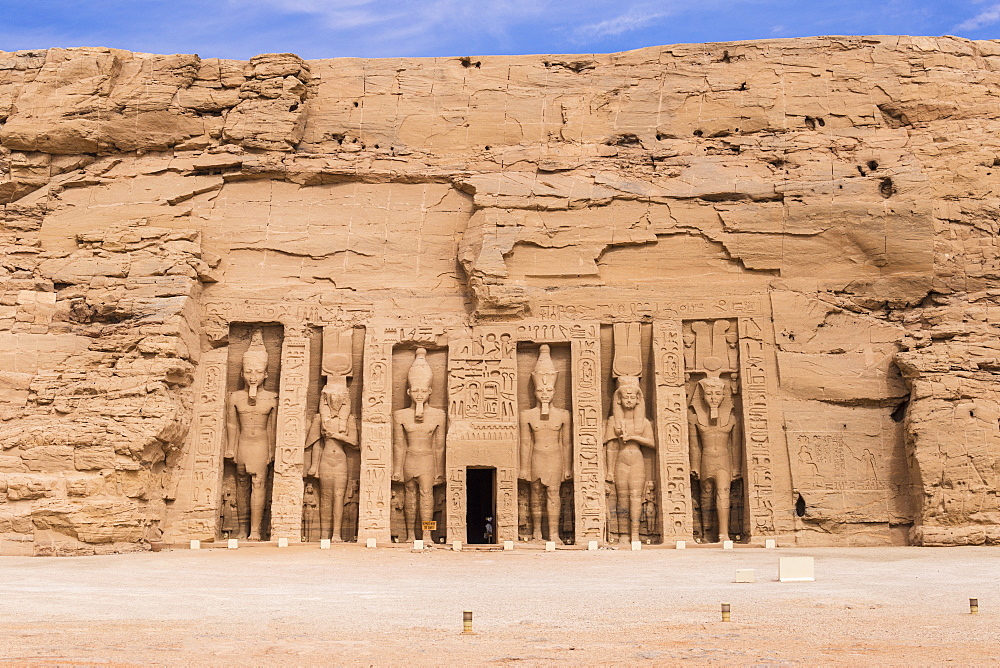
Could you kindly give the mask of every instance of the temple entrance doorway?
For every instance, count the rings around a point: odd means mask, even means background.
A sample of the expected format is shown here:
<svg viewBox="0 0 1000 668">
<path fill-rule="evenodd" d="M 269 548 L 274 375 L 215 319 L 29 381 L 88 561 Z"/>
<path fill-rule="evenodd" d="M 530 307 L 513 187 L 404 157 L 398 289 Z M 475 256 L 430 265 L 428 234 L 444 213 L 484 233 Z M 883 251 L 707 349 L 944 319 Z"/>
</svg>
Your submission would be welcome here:
<svg viewBox="0 0 1000 668">
<path fill-rule="evenodd" d="M 496 543 L 497 520 L 496 515 L 496 468 L 468 467 L 466 476 L 467 540 L 468 544 L 492 544 Z"/>
</svg>

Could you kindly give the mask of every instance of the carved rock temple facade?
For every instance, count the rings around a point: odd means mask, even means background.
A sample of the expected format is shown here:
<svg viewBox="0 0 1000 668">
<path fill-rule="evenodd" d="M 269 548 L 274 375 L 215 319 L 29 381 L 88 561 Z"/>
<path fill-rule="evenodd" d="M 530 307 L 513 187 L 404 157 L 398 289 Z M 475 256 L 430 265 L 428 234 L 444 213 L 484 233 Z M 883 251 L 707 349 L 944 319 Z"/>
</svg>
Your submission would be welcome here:
<svg viewBox="0 0 1000 668">
<path fill-rule="evenodd" d="M 568 545 L 779 540 L 784 545 L 947 545 L 1000 543 L 1000 255 L 996 242 L 1000 207 L 1000 45 L 952 38 L 830 37 L 652 48 L 611 55 L 304 61 L 291 54 L 265 54 L 244 62 L 86 48 L 0 54 L 0 553 L 101 554 L 198 539 L 486 542 L 553 540 Z"/>
</svg>

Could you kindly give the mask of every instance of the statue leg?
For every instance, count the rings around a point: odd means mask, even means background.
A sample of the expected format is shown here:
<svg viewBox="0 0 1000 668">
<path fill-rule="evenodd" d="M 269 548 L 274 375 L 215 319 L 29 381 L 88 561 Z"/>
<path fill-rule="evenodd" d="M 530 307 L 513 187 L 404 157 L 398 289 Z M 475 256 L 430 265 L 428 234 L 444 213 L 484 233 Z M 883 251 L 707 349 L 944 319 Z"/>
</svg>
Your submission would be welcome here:
<svg viewBox="0 0 1000 668">
<path fill-rule="evenodd" d="M 641 514 L 645 482 L 644 478 L 645 474 L 644 465 L 641 461 L 638 465 L 633 465 L 629 482 L 629 516 L 630 542 L 640 541 L 640 528 Z"/>
<path fill-rule="evenodd" d="M 546 514 L 548 521 L 549 533 L 548 540 L 553 541 L 558 540 L 561 514 L 561 499 L 559 485 L 553 485 L 546 488 L 547 497 Z"/>
<path fill-rule="evenodd" d="M 543 514 L 542 507 L 544 497 L 545 489 L 539 479 L 531 483 L 531 505 L 532 527 L 532 540 L 539 541 L 543 540 L 542 533 L 542 518 Z M 551 521 L 550 523 L 550 534 L 551 532 Z"/>
<path fill-rule="evenodd" d="M 250 499 L 252 486 L 249 474 L 247 474 L 244 466 L 238 466 L 236 480 L 237 523 L 239 527 L 236 538 L 243 540 L 247 538 L 249 532 L 248 528 L 250 520 Z"/>
<path fill-rule="evenodd" d="M 251 512 L 250 533 L 247 540 L 254 541 L 261 541 L 261 529 L 266 501 L 265 476 L 257 474 L 250 474 L 251 488 L 251 492 L 250 507 Z"/>
<path fill-rule="evenodd" d="M 716 476 L 716 503 L 717 509 L 719 541 L 725 541 L 730 540 L 729 531 L 730 507 L 730 497 L 731 477 L 725 472 L 719 472 Z"/>
<path fill-rule="evenodd" d="M 330 538 L 331 512 L 334 502 L 334 487 L 330 479 L 325 477 L 319 479 L 319 483 L 320 487 L 319 492 L 320 539 Z"/>
<path fill-rule="evenodd" d="M 701 523 L 702 529 L 701 534 L 703 542 L 713 542 L 711 532 L 713 521 L 713 503 L 715 488 L 715 483 L 714 479 L 703 476 L 700 481 L 701 495 L 700 493 L 701 509 Z"/>
<path fill-rule="evenodd" d="M 418 482 L 420 497 L 420 516 L 421 522 L 433 520 L 434 501 L 433 490 L 433 476 L 427 475 L 423 475 L 418 478 Z M 420 532 L 421 538 L 429 542 L 433 541 L 432 536 L 430 531 L 423 531 L 422 526 Z"/>
<path fill-rule="evenodd" d="M 335 476 L 331 482 L 333 487 L 332 512 L 332 529 L 331 540 L 334 542 L 342 542 L 342 523 L 344 511 L 344 504 L 347 486 L 347 476 L 345 471 L 344 474 Z"/>
<path fill-rule="evenodd" d="M 404 508 L 405 542 L 411 542 L 413 539 L 413 528 L 416 520 L 417 506 L 417 482 L 415 478 L 411 478 L 404 483 Z"/>
</svg>

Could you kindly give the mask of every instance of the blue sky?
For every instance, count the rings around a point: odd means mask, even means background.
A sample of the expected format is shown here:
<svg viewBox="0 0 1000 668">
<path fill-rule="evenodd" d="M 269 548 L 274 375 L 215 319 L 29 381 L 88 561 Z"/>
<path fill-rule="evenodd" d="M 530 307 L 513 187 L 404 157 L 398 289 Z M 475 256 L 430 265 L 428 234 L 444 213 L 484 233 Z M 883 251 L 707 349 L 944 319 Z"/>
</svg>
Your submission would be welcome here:
<svg viewBox="0 0 1000 668">
<path fill-rule="evenodd" d="M 503 0 L 427 0 L 407 2 L 376 0 L 179 0 L 168 2 L 140 0 L 0 0 L 0 50 L 38 49 L 53 46 L 106 46 L 153 53 L 196 53 L 202 56 L 243 59 L 265 52 L 294 52 L 306 58 L 351 57 L 437 56 L 543 53 L 600 53 L 665 44 L 838 34 L 956 35 L 976 39 L 1000 38 L 1000 0 Z"/>
</svg>

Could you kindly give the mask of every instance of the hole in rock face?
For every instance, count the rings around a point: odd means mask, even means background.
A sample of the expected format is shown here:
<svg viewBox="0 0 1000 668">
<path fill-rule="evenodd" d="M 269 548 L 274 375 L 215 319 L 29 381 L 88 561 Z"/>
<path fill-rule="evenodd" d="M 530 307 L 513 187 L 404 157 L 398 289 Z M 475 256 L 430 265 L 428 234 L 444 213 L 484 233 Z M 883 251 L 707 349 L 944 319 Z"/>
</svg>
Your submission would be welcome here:
<svg viewBox="0 0 1000 668">
<path fill-rule="evenodd" d="M 703 131 L 699 129 L 698 129 L 693 132 L 693 135 L 699 137 L 703 136 Z"/>
<path fill-rule="evenodd" d="M 874 171 L 878 169 L 879 165 L 877 161 L 873 160 L 869 160 L 867 163 L 869 170 Z"/>
<path fill-rule="evenodd" d="M 728 50 L 724 50 L 722 57 L 720 58 L 720 62 L 726 63 L 730 63 L 731 62 L 731 58 Z"/>
<path fill-rule="evenodd" d="M 879 186 L 879 192 L 883 198 L 888 198 L 896 193 L 896 189 L 891 178 L 887 177 L 881 180 Z"/>
<path fill-rule="evenodd" d="M 796 501 L 795 506 L 795 511 L 797 516 L 801 517 L 805 516 L 806 512 L 806 503 L 803 497 L 799 494 Z"/>
<path fill-rule="evenodd" d="M 749 88 L 747 88 L 747 84 L 748 83 L 744 82 L 740 85 L 739 90 L 741 91 L 745 91 Z"/>
<path fill-rule="evenodd" d="M 813 117 L 807 116 L 804 119 L 804 123 L 809 130 L 815 130 L 816 126 L 816 121 Z"/>
<path fill-rule="evenodd" d="M 825 126 L 825 121 L 823 118 L 819 117 L 818 119 L 817 117 L 817 121 L 820 126 L 823 127 Z"/>
<path fill-rule="evenodd" d="M 289 108 L 289 112 L 293 112 L 297 110 L 299 108 L 299 104 L 297 103 L 293 103 Z"/>
<path fill-rule="evenodd" d="M 890 415 L 891 419 L 895 422 L 901 422 L 905 417 L 906 412 L 908 405 L 908 401 L 904 401 L 897 405 Z"/>
</svg>

